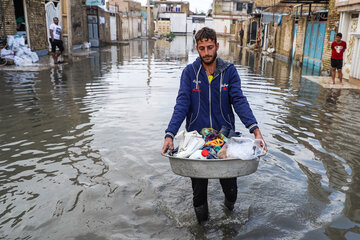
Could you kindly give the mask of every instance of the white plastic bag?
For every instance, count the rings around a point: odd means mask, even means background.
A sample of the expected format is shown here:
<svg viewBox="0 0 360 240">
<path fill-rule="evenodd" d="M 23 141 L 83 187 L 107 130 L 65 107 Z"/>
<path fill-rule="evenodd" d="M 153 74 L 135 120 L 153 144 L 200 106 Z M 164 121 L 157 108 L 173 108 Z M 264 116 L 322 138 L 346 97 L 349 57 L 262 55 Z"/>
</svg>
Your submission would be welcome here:
<svg viewBox="0 0 360 240">
<path fill-rule="evenodd" d="M 15 65 L 20 66 L 22 66 L 24 61 L 23 58 L 16 56 L 15 55 L 14 60 Z"/>
<path fill-rule="evenodd" d="M 186 158 L 188 157 L 197 150 L 201 148 L 205 143 L 205 142 L 202 137 L 197 131 L 188 132 L 184 131 L 180 131 L 175 137 L 175 141 L 179 141 L 178 152 L 174 156 L 182 158 Z"/>
<path fill-rule="evenodd" d="M 91 47 L 91 43 L 89 42 L 84 42 L 83 45 L 84 50 L 85 49 L 89 49 Z"/>
<path fill-rule="evenodd" d="M 7 44 L 10 49 L 14 48 L 13 47 L 14 41 L 14 36 L 8 36 L 7 39 Z"/>
<path fill-rule="evenodd" d="M 3 56 L 13 55 L 15 53 L 13 51 L 5 49 L 4 47 L 3 50 L 2 48 L 0 54 L 3 58 Z"/>
<path fill-rule="evenodd" d="M 39 58 L 37 54 L 38 53 L 32 52 L 31 51 L 30 56 L 32 59 L 32 63 L 35 63 L 39 61 Z"/>
<path fill-rule="evenodd" d="M 261 155 L 265 154 L 265 151 L 263 147 L 264 145 L 263 141 L 259 139 L 253 140 L 249 138 L 241 137 L 233 137 L 227 142 L 226 157 L 227 158 L 233 158 L 245 160 L 250 160 Z"/>
<path fill-rule="evenodd" d="M 25 53 L 22 49 L 18 49 L 18 51 L 16 51 L 15 55 L 18 57 L 22 57 L 26 54 Z"/>
</svg>

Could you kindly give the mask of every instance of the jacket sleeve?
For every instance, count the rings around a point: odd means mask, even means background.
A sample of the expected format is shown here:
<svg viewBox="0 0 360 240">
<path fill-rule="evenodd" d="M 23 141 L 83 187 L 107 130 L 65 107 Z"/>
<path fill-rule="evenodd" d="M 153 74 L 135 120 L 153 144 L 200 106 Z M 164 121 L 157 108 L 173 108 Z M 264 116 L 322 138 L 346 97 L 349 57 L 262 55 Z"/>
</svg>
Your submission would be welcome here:
<svg viewBox="0 0 360 240">
<path fill-rule="evenodd" d="M 169 136 L 173 138 L 177 133 L 188 112 L 190 108 L 191 100 L 191 87 L 192 83 L 188 68 L 185 68 L 182 73 L 181 77 L 180 86 L 173 113 L 169 124 L 167 129 L 165 131 L 166 136 Z"/>
<path fill-rule="evenodd" d="M 251 134 L 258 127 L 256 119 L 254 116 L 246 97 L 243 94 L 243 93 L 241 89 L 241 83 L 240 78 L 234 65 L 230 66 L 228 70 L 230 75 L 229 88 L 230 101 L 233 105 L 233 107 L 235 111 L 246 128 L 248 128 Z"/>
</svg>

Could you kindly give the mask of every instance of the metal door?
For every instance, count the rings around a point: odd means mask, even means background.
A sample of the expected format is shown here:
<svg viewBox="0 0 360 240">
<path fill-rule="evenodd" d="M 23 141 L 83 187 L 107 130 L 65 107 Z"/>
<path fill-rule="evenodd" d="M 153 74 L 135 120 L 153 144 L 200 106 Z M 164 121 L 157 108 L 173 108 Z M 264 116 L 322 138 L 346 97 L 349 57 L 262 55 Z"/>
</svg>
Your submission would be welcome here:
<svg viewBox="0 0 360 240">
<path fill-rule="evenodd" d="M 117 30 L 116 21 L 116 17 L 114 16 L 110 16 L 110 35 L 111 41 L 113 41 L 117 40 L 117 33 L 116 28 Z"/>
<path fill-rule="evenodd" d="M 98 25 L 98 19 L 96 15 L 88 15 L 88 24 L 89 42 L 90 42 L 92 47 L 99 47 L 99 42 Z"/>
<path fill-rule="evenodd" d="M 322 63 L 322 58 L 326 27 L 326 22 L 310 22 L 307 26 L 305 41 L 304 51 L 303 64 L 307 70 L 306 74 L 312 74 L 319 75 Z"/>
</svg>

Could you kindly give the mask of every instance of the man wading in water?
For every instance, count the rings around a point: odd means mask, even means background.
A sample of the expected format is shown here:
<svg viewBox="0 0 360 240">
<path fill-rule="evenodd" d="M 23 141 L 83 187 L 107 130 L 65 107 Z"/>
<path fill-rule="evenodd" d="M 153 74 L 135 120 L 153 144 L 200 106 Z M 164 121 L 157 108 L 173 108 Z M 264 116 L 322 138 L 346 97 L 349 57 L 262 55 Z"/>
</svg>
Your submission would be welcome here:
<svg viewBox="0 0 360 240">
<path fill-rule="evenodd" d="M 186 67 L 182 72 L 180 87 L 175 106 L 174 111 L 166 132 L 162 153 L 166 153 L 169 148 L 173 150 L 173 139 L 180 127 L 186 117 L 186 131 L 201 131 L 202 128 L 212 128 L 218 131 L 224 126 L 235 131 L 235 118 L 232 106 L 243 123 L 255 137 L 257 139 L 263 139 L 254 116 L 246 98 L 243 94 L 241 89 L 240 78 L 234 65 L 217 57 L 217 51 L 219 47 L 216 36 L 216 32 L 212 29 L 205 27 L 196 33 L 195 38 L 196 42 L 196 46 L 199 56 L 196 61 Z M 191 178 L 193 193 L 193 204 L 198 222 L 202 222 L 208 220 L 208 212 L 207 191 L 208 179 Z M 237 178 L 230 178 L 226 179 L 219 179 L 225 196 L 224 205 L 231 211 L 234 207 L 237 197 Z M 265 144 L 264 148 L 267 149 Z"/>
</svg>

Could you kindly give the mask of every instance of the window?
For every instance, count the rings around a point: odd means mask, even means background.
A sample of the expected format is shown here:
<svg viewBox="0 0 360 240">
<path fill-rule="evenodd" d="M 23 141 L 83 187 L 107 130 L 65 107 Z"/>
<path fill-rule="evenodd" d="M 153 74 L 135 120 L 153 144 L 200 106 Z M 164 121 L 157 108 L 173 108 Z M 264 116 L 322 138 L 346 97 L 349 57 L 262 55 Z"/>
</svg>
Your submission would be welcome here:
<svg viewBox="0 0 360 240">
<path fill-rule="evenodd" d="M 236 2 L 236 10 L 238 11 L 242 11 L 243 9 L 243 3 L 238 2 L 237 4 Z"/>
<path fill-rule="evenodd" d="M 253 10 L 253 3 L 248 3 L 247 12 L 249 14 L 251 14 Z"/>
<path fill-rule="evenodd" d="M 230 12 L 231 10 L 231 2 L 222 2 L 223 6 L 222 4 L 222 11 L 225 12 Z"/>
</svg>

